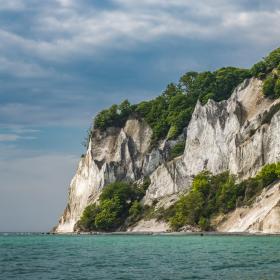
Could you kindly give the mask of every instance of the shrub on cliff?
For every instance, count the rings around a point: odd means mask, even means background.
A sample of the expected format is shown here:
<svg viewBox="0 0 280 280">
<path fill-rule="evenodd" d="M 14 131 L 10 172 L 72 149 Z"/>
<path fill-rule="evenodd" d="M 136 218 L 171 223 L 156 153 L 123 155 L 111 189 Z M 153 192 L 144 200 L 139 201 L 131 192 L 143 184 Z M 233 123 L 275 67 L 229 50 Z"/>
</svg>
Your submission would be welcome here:
<svg viewBox="0 0 280 280">
<path fill-rule="evenodd" d="M 275 83 L 274 91 L 276 98 L 280 98 L 280 76 Z"/>
<path fill-rule="evenodd" d="M 276 76 L 270 75 L 264 80 L 263 87 L 263 94 L 267 97 L 269 97 L 274 98 L 275 96 L 275 87 L 277 80 Z"/>
<path fill-rule="evenodd" d="M 109 127 L 122 127 L 130 114 L 131 114 L 133 110 L 133 106 L 130 104 L 128 100 L 124 100 L 120 105 L 116 105 L 116 104 L 112 105 L 109 109 L 106 109 L 100 112 L 95 118 L 94 123 L 94 127 L 99 129 L 104 130 Z"/>
<path fill-rule="evenodd" d="M 126 215 L 126 204 L 124 204 L 117 196 L 110 199 L 101 200 L 99 207 L 99 210 L 95 217 L 95 223 L 96 229 L 100 230 L 101 231 L 113 231 L 119 227 L 123 222 L 123 220 Z"/>
<path fill-rule="evenodd" d="M 205 171 L 197 175 L 194 179 L 191 190 L 188 194 L 182 196 L 173 207 L 175 210 L 169 221 L 173 230 L 177 230 L 187 224 L 195 226 L 199 226 L 202 230 L 207 230 L 211 229 L 210 224 L 210 220 L 212 216 L 221 213 L 227 213 L 239 206 L 246 204 L 250 204 L 257 195 L 266 187 L 280 178 L 280 163 L 270 164 L 263 167 L 256 177 L 246 180 L 241 183 L 237 184 L 232 176 L 227 172 L 221 174 L 215 175 Z"/>
<path fill-rule="evenodd" d="M 253 65 L 252 69 L 251 67 L 251 72 L 252 76 L 260 78 L 264 78 L 267 74 L 270 74 L 273 70 L 278 68 L 280 65 L 280 48 L 277 48 L 271 52 L 264 58 L 259 62 Z"/>
<path fill-rule="evenodd" d="M 131 217 L 130 221 L 135 221 L 142 211 L 142 207 L 140 201 L 143 197 L 147 188 L 150 183 L 148 179 L 145 179 L 142 185 L 138 186 L 124 182 L 116 182 L 108 185 L 104 187 L 100 196 L 98 206 L 97 204 L 93 204 L 86 207 L 83 213 L 81 218 L 77 224 L 77 228 L 83 231 L 112 231 L 116 230 L 123 225 L 128 216 L 132 216 Z"/>
<path fill-rule="evenodd" d="M 264 80 L 263 87 L 263 92 L 266 97 L 275 98 L 279 98 L 280 96 L 280 76 L 279 72 L 280 68 L 280 48 L 279 48 L 273 51 L 267 56 L 262 60 L 254 65 L 251 69 L 251 75 L 253 76 Z"/>
<path fill-rule="evenodd" d="M 80 219 L 77 224 L 77 226 L 80 230 L 85 231 L 93 231 L 97 230 L 97 229 L 95 225 L 95 220 L 96 216 L 99 212 L 99 207 L 96 206 L 96 204 L 92 204 L 88 206 L 87 206 L 84 211 Z"/>
<path fill-rule="evenodd" d="M 170 158 L 169 158 L 170 160 L 183 154 L 184 153 L 185 145 L 185 141 L 180 141 L 182 142 L 178 142 L 175 146 L 171 148 L 170 153 Z"/>
<path fill-rule="evenodd" d="M 260 181 L 262 185 L 262 186 L 266 186 L 272 183 L 279 178 L 280 178 L 280 163 L 272 163 L 274 164 L 269 164 L 263 167 L 259 173 L 257 174 L 256 179 Z"/>
<path fill-rule="evenodd" d="M 212 214 L 218 212 L 226 213 L 235 207 L 235 201 L 239 194 L 237 189 L 234 186 L 234 179 L 227 172 L 214 176 L 208 172 L 202 172 L 195 177 L 193 182 L 191 191 L 186 195 L 182 196 L 175 205 L 175 215 L 170 220 L 171 227 L 175 230 L 177 230 L 184 225 L 188 224 L 196 226 L 199 225 L 205 230 L 210 228 L 209 220 Z"/>
<path fill-rule="evenodd" d="M 131 221 L 135 221 L 139 218 L 143 211 L 143 207 L 141 203 L 139 202 L 141 201 L 134 201 L 131 206 L 129 210 L 129 216 Z"/>
</svg>

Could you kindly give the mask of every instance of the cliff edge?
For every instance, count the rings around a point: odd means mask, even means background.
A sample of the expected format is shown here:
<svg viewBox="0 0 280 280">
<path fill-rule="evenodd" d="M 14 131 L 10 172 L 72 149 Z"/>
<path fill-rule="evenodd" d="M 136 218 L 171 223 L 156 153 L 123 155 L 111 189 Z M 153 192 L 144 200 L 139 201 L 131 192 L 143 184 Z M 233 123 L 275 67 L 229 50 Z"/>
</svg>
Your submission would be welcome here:
<svg viewBox="0 0 280 280">
<path fill-rule="evenodd" d="M 280 161 L 280 101 L 265 98 L 262 93 L 262 81 L 256 78 L 247 79 L 236 88 L 228 100 L 217 102 L 209 100 L 204 106 L 198 101 L 188 125 L 186 135 L 181 136 L 174 140 L 162 140 L 158 146 L 150 149 L 153 130 L 144 120 L 135 118 L 128 119 L 122 128 L 111 127 L 103 131 L 96 129 L 92 133 L 86 154 L 81 159 L 76 173 L 70 184 L 68 204 L 55 230 L 58 233 L 73 232 L 75 225 L 81 216 L 86 206 L 97 201 L 102 188 L 108 184 L 117 181 L 139 182 L 148 176 L 151 182 L 143 199 L 143 204 L 150 205 L 166 200 L 169 196 L 175 197 L 189 189 L 195 175 L 202 171 L 207 170 L 214 174 L 228 171 L 236 176 L 240 181 L 255 175 L 264 165 Z M 279 183 L 261 194 L 256 203 L 249 209 L 236 209 L 234 213 L 227 216 L 217 228 L 220 231 L 279 232 Z M 185 141 L 185 149 L 183 155 L 171 160 L 169 156 L 170 149 L 181 140 Z M 134 229 L 140 230 L 149 228 L 149 222 L 140 221 Z M 167 231 L 168 226 L 160 224 L 159 228 Z M 155 223 L 151 220 L 150 224 L 152 229 Z"/>
</svg>

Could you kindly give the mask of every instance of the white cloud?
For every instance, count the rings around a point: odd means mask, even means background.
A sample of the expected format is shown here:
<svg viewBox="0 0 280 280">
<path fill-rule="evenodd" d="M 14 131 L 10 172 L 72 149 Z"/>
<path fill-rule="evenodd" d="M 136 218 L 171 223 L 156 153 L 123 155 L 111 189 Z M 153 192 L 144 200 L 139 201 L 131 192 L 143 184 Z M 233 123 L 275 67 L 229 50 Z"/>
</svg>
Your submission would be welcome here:
<svg viewBox="0 0 280 280">
<path fill-rule="evenodd" d="M 160 38 L 167 38 L 176 36 L 180 38 L 190 38 L 216 40 L 252 41 L 252 43 L 275 42 L 275 38 L 280 37 L 280 23 L 279 10 L 275 9 L 271 11 L 253 10 L 243 8 L 236 2 L 217 0 L 208 1 L 158 0 L 145 0 L 141 1 L 127 0 L 114 0 L 118 8 L 107 10 L 97 10 L 92 6 L 75 3 L 69 0 L 58 0 L 51 5 L 43 6 L 35 14 L 32 30 L 34 34 L 34 38 L 16 34 L 8 30 L 0 30 L 0 37 L 3 51 L 10 46 L 17 48 L 29 55 L 36 56 L 46 60 L 64 60 L 75 54 L 94 55 L 105 49 L 115 48 L 129 48 L 137 46 L 141 42 L 152 42 Z"/>
</svg>

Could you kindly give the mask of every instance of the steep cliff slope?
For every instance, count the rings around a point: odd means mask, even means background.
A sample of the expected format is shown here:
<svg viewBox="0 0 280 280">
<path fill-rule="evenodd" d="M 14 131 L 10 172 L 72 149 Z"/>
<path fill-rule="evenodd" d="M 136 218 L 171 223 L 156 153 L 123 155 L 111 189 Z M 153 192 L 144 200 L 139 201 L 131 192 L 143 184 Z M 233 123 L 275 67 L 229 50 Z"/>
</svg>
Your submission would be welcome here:
<svg viewBox="0 0 280 280">
<path fill-rule="evenodd" d="M 280 161 L 280 121 L 279 100 L 273 101 L 262 96 L 262 81 L 254 78 L 246 80 L 236 88 L 231 97 L 227 101 L 216 102 L 209 100 L 205 106 L 198 102 L 193 113 L 192 118 L 188 126 L 185 150 L 183 155 L 167 162 L 169 149 L 177 141 L 163 141 L 159 147 L 149 150 L 152 133 L 151 129 L 143 120 L 129 119 L 123 128 L 109 128 L 104 131 L 94 130 L 86 155 L 81 160 L 76 174 L 71 183 L 68 204 L 55 232 L 71 232 L 86 206 L 97 200 L 102 187 L 109 183 L 119 180 L 137 181 L 142 179 L 146 176 L 150 176 L 151 182 L 144 198 L 144 203 L 150 205 L 156 200 L 161 200 L 171 195 L 176 194 L 189 188 L 195 175 L 204 170 L 208 170 L 215 174 L 228 170 L 237 176 L 240 180 L 255 175 L 264 164 Z M 232 222 L 231 226 L 220 226 L 221 230 L 230 231 L 235 228 Z M 251 229 L 253 225 L 245 227 L 236 227 L 243 231 Z M 266 223 L 266 219 L 271 219 L 270 215 L 266 215 L 261 223 Z M 140 225 L 137 230 L 142 230 Z M 265 204 L 259 204 L 259 208 Z M 147 223 L 143 226 L 147 229 Z"/>
<path fill-rule="evenodd" d="M 98 129 L 94 130 L 91 137 L 86 154 L 81 159 L 76 173 L 70 184 L 68 203 L 66 208 L 55 230 L 57 232 L 72 232 L 83 211 L 87 205 L 96 201 L 103 186 L 116 181 L 124 180 L 133 182 L 142 179 L 156 169 L 160 164 L 166 160 L 170 149 L 177 141 L 163 141 L 159 147 L 150 151 L 150 143 L 152 134 L 152 130 L 144 121 L 133 119 L 129 119 L 123 128 L 109 128 L 102 132 Z M 184 139 L 183 135 L 177 139 Z"/>
<path fill-rule="evenodd" d="M 245 80 L 241 85 L 237 87 L 228 101 L 215 102 L 210 99 L 204 107 L 198 102 L 193 114 L 187 130 L 186 146 L 183 156 L 160 166 L 151 174 L 151 184 L 145 197 L 145 203 L 150 204 L 154 200 L 190 187 L 193 177 L 203 170 L 208 170 L 214 174 L 217 174 L 227 170 L 236 175 L 241 180 L 255 175 L 260 168 L 265 164 L 280 161 L 280 121 L 279 100 L 274 101 L 264 98 L 262 94 L 262 81 L 253 78 L 249 80 Z"/>
</svg>

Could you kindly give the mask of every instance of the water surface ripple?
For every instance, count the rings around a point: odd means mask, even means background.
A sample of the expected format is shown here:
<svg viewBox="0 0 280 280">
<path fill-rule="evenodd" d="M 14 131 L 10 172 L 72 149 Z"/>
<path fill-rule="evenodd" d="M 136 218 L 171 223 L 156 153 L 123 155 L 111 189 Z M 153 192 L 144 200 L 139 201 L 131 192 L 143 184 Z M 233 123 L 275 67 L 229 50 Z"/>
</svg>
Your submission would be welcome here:
<svg viewBox="0 0 280 280">
<path fill-rule="evenodd" d="M 274 236 L 156 236 L 133 235 L 129 236 L 123 235 L 92 235 L 65 236 L 33 235 L 0 235 L 0 279 L 40 280 L 51 279 L 62 280 L 69 279 L 81 280 L 92 279 L 104 280 L 117 279 L 154 279 L 237 279 L 280 279 L 280 236 Z"/>
</svg>

